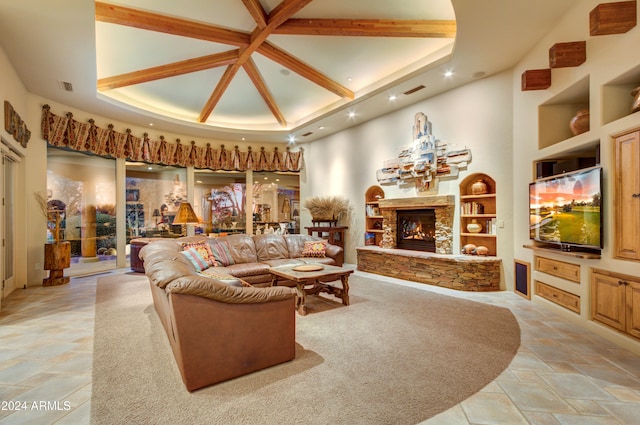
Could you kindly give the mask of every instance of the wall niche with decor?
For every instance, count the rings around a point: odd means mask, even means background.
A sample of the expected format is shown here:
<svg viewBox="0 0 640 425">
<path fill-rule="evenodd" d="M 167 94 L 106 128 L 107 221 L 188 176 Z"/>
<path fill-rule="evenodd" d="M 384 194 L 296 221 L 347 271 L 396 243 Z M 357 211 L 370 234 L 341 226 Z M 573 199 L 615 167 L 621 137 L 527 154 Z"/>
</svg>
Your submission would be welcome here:
<svg viewBox="0 0 640 425">
<path fill-rule="evenodd" d="M 461 226 L 460 233 L 460 246 L 463 254 L 490 256 L 497 256 L 496 182 L 489 175 L 481 173 L 475 173 L 464 179 L 460 185 L 460 203 L 461 207 L 460 222 Z"/>
</svg>

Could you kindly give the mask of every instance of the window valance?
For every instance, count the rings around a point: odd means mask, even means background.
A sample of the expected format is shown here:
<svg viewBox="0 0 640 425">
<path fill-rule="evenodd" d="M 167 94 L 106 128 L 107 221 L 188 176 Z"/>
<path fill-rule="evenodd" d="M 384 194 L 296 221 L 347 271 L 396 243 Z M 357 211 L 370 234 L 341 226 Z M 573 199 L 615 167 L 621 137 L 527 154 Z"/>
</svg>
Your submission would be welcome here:
<svg viewBox="0 0 640 425">
<path fill-rule="evenodd" d="M 50 110 L 50 106 L 45 104 L 43 108 L 42 123 L 42 136 L 52 146 L 93 153 L 97 155 L 150 163 L 174 166 L 192 166 L 202 169 L 233 171 L 284 171 L 299 172 L 303 165 L 303 150 L 293 151 L 288 147 L 284 153 L 275 146 L 270 153 L 262 146 L 258 152 L 249 147 L 243 152 L 236 145 L 233 150 L 227 150 L 223 144 L 219 149 L 213 149 L 209 142 L 204 147 L 196 146 L 196 141 L 191 141 L 190 146 L 182 145 L 180 139 L 176 139 L 175 143 L 169 142 L 162 136 L 157 140 L 150 140 L 146 132 L 142 138 L 132 135 L 130 128 L 124 133 L 115 132 L 111 123 L 106 130 L 97 126 L 92 118 L 88 123 L 82 123 L 73 119 L 73 115 L 69 112 L 64 116 L 55 115 Z"/>
</svg>

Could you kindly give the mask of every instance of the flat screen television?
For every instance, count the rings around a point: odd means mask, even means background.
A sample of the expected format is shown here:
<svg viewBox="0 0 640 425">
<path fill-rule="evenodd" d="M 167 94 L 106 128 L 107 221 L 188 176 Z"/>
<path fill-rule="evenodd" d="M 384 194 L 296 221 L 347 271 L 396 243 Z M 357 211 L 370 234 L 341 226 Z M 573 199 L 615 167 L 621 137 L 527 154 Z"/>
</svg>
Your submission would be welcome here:
<svg viewBox="0 0 640 425">
<path fill-rule="evenodd" d="M 566 173 L 534 181 L 529 186 L 530 238 L 541 243 L 556 244 L 563 250 L 596 249 L 601 249 L 603 245 L 602 204 L 602 169 L 599 165 Z"/>
</svg>

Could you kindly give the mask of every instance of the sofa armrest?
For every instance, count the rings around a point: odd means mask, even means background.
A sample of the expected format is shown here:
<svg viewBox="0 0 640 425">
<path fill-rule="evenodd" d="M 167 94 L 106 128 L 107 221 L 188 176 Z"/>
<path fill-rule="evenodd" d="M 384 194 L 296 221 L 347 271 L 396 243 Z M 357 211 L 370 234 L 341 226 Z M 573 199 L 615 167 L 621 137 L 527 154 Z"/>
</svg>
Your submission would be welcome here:
<svg viewBox="0 0 640 425">
<path fill-rule="evenodd" d="M 344 262 L 344 252 L 343 248 L 337 245 L 327 244 L 325 252 L 325 256 L 330 257 L 335 260 L 335 265 L 341 267 Z"/>
<path fill-rule="evenodd" d="M 198 296 L 221 302 L 232 304 L 252 304 L 278 301 L 295 297 L 296 293 L 296 289 L 283 286 L 261 288 L 242 286 L 243 287 L 232 286 L 214 279 L 193 275 L 178 278 L 169 283 L 165 288 L 165 291 L 170 294 L 178 293 Z"/>
</svg>

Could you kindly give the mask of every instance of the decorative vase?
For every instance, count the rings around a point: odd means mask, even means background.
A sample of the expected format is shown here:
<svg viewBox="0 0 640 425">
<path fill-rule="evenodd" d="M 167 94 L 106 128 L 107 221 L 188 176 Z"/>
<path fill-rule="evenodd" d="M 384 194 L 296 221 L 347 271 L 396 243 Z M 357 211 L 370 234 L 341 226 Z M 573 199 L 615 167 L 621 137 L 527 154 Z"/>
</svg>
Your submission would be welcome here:
<svg viewBox="0 0 640 425">
<path fill-rule="evenodd" d="M 489 251 L 487 247 L 483 246 L 477 246 L 476 249 L 476 254 L 480 256 L 487 256 Z"/>
<path fill-rule="evenodd" d="M 462 251 L 463 254 L 468 254 L 470 255 L 475 254 L 476 246 L 477 245 L 471 244 L 465 244 L 467 245 L 463 246 Z"/>
<path fill-rule="evenodd" d="M 637 86 L 631 93 L 632 96 L 634 96 L 634 100 L 632 106 L 631 113 L 635 112 L 640 111 L 640 86 Z"/>
<path fill-rule="evenodd" d="M 488 193 L 488 187 L 486 183 L 481 179 L 479 179 L 471 185 L 471 192 L 473 195 L 477 195 L 484 194 Z"/>
<path fill-rule="evenodd" d="M 473 219 L 471 223 L 468 223 L 466 227 L 469 233 L 479 233 L 482 229 L 482 225 L 478 223 L 477 223 L 476 219 Z"/>
<path fill-rule="evenodd" d="M 572 118 L 569 125 L 571 130 L 574 135 L 578 135 L 584 133 L 590 129 L 590 115 L 589 110 L 585 109 L 578 111 L 576 115 Z"/>
</svg>

